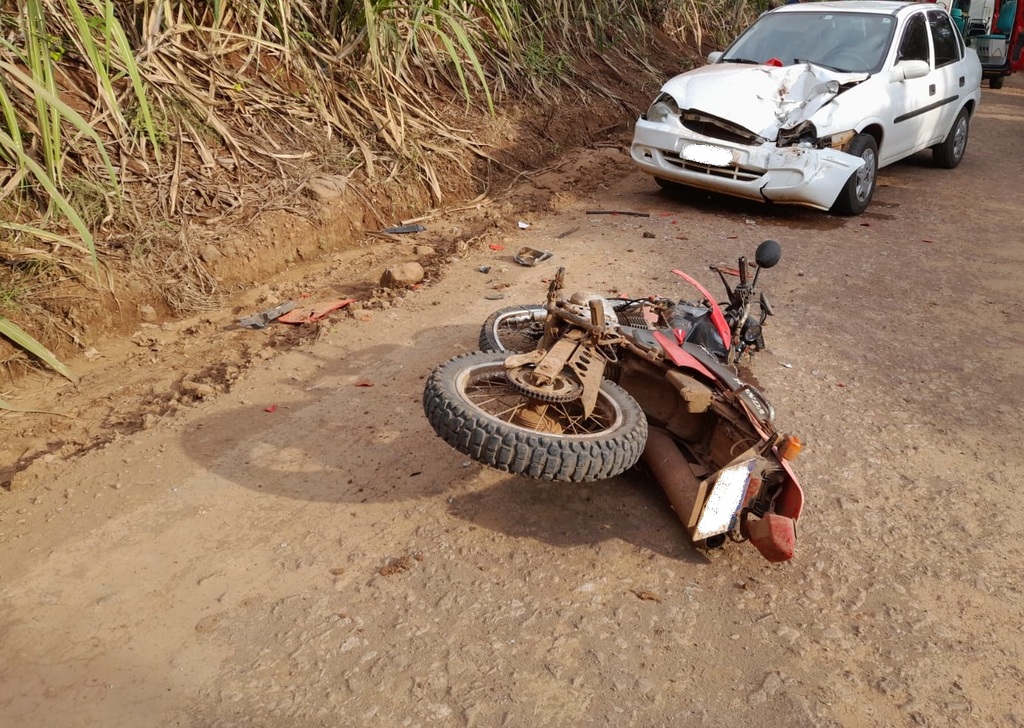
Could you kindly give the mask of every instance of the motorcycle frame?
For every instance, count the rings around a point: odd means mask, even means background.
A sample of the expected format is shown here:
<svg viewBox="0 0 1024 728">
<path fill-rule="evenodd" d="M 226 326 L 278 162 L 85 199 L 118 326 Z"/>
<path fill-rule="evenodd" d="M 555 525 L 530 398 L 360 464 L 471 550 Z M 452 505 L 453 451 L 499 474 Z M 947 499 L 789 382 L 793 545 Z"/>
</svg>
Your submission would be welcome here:
<svg viewBox="0 0 1024 728">
<path fill-rule="evenodd" d="M 764 471 L 783 472 L 779 490 L 771 500 L 772 512 L 796 522 L 802 512 L 803 492 L 789 463 L 779 455 L 780 435 L 774 430 L 772 406 L 751 385 L 735 380 L 733 387 L 725 380 L 717 365 L 683 342 L 672 341 L 663 331 L 653 331 L 657 347 L 640 342 L 615 322 L 607 322 L 601 297 L 595 296 L 587 301 L 586 314 L 581 303 L 573 304 L 562 297 L 565 269 L 561 267 L 549 286 L 544 334 L 534 351 L 509 357 L 504 364 L 509 369 L 531 364 L 541 381 L 558 376 L 568 367 L 583 383 L 582 403 L 588 416 L 593 409 L 605 368 L 615 357 L 608 355 L 618 347 L 656 367 L 667 380 L 673 371 L 713 385 L 716 414 L 738 426 L 750 427 L 758 436 L 759 443 L 701 479 L 693 473 L 694 464 L 707 465 L 691 448 L 667 431 L 652 426 L 643 458 L 655 480 L 661 486 L 693 541 L 706 546 L 720 545 L 717 536 L 746 540 L 749 530 L 750 504 L 761 499 Z M 695 530 L 719 474 L 749 455 L 757 458 L 756 475 L 751 474 L 745 492 L 727 532 L 698 540 Z M 720 334 L 725 328 L 730 355 L 735 351 L 744 317 L 730 330 L 720 307 L 700 284 L 680 271 L 672 271 L 697 287 L 712 309 L 712 320 Z M 732 303 L 748 315 L 757 276 L 749 287 L 744 275 L 735 290 L 726 285 Z M 771 560 L 783 560 L 791 555 L 780 555 L 756 542 L 759 550 Z M 584 358 L 591 364 L 582 371 L 578 363 Z M 740 297 L 737 292 L 742 288 L 746 293 Z M 746 261 L 740 258 L 741 271 Z"/>
</svg>

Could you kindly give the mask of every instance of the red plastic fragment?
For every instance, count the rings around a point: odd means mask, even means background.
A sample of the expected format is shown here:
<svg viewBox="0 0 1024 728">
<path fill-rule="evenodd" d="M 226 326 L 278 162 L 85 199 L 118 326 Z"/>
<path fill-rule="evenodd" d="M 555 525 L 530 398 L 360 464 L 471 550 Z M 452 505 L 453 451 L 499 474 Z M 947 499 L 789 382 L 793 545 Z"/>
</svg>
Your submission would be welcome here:
<svg viewBox="0 0 1024 728">
<path fill-rule="evenodd" d="M 358 378 L 354 384 L 354 386 L 359 387 L 371 387 L 375 384 L 370 380 L 366 378 Z"/>
<path fill-rule="evenodd" d="M 495 243 L 491 243 L 488 247 L 492 250 L 499 251 L 504 250 L 504 246 L 500 244 Z"/>
<path fill-rule="evenodd" d="M 278 407 L 276 404 L 264 408 L 264 411 L 269 413 L 273 413 L 277 411 Z"/>
<path fill-rule="evenodd" d="M 775 513 L 769 513 L 760 519 L 751 519 L 746 522 L 750 540 L 764 558 L 771 562 L 779 562 L 786 561 L 792 558 L 795 552 L 795 520 Z"/>
<path fill-rule="evenodd" d="M 315 303 L 296 308 L 284 314 L 277 319 L 281 322 L 294 324 L 311 323 L 321 320 L 333 311 L 347 306 L 355 301 L 355 299 L 339 299 Z"/>
</svg>

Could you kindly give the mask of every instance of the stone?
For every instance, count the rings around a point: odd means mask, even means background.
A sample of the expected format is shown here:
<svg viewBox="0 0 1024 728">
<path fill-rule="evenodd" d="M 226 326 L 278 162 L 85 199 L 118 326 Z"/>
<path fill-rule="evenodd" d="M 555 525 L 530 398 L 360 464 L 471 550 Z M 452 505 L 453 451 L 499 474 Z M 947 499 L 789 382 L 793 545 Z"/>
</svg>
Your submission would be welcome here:
<svg viewBox="0 0 1024 728">
<path fill-rule="evenodd" d="M 138 308 L 139 317 L 145 322 L 152 323 L 156 321 L 157 315 L 155 308 L 149 305 L 143 305 Z"/>
<path fill-rule="evenodd" d="M 337 199 L 343 196 L 347 188 L 348 177 L 341 175 L 322 175 L 311 178 L 306 184 L 305 189 L 313 196 L 325 201 Z"/>
<path fill-rule="evenodd" d="M 414 248 L 414 254 L 418 256 L 427 256 L 434 255 L 436 251 L 433 247 L 425 245 L 415 245 Z"/>
<path fill-rule="evenodd" d="M 423 268 L 419 263 L 412 262 L 391 266 L 387 268 L 381 278 L 380 285 L 386 288 L 398 288 L 412 286 L 422 281 L 425 276 L 425 272 Z"/>
<path fill-rule="evenodd" d="M 212 263 L 222 258 L 223 256 L 219 249 L 215 245 L 209 244 L 201 247 L 199 251 L 199 255 L 202 260 L 207 263 Z"/>
<path fill-rule="evenodd" d="M 181 384 L 181 389 L 185 392 L 190 394 L 197 398 L 202 399 L 214 396 L 217 391 L 213 386 L 205 383 L 197 383 L 190 380 L 184 380 Z"/>
</svg>

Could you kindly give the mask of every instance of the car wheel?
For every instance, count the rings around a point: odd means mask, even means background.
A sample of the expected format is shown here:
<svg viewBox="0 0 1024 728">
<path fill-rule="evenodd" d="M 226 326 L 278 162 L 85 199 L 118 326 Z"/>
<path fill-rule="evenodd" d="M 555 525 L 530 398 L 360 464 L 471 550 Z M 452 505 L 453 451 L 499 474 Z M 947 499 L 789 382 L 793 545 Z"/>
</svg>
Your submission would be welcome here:
<svg viewBox="0 0 1024 728">
<path fill-rule="evenodd" d="M 1005 77 L 1001 75 L 999 76 L 994 76 L 989 79 L 989 87 L 996 90 L 1001 89 L 1003 85 Z"/>
<path fill-rule="evenodd" d="M 969 115 L 967 109 L 962 109 L 956 118 L 945 140 L 933 148 L 933 161 L 937 166 L 948 169 L 952 169 L 959 165 L 964 155 L 968 141 L 969 129 Z"/>
<path fill-rule="evenodd" d="M 878 149 L 876 141 L 871 135 L 862 133 L 856 135 L 845 150 L 848 154 L 862 158 L 866 164 L 852 174 L 832 206 L 831 211 L 836 214 L 851 216 L 861 214 L 868 207 L 875 191 L 878 165 Z"/>
</svg>

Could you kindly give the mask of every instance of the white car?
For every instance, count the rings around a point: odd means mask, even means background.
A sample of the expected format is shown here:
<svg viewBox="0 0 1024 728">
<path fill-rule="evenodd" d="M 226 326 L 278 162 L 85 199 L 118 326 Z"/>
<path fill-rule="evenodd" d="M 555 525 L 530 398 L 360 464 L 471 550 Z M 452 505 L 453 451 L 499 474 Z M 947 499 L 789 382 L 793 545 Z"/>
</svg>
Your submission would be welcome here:
<svg viewBox="0 0 1024 728">
<path fill-rule="evenodd" d="M 976 52 L 967 46 L 946 10 L 932 2 L 844 1 L 785 5 L 765 13 L 723 53 L 711 53 L 708 65 L 674 77 L 666 83 L 650 108 L 636 123 L 631 150 L 632 160 L 664 187 L 691 186 L 751 199 L 802 205 L 848 215 L 860 214 L 868 207 L 875 190 L 877 169 L 929 147 L 938 166 L 952 168 L 959 164 L 966 150 L 970 121 L 979 106 L 982 71 Z"/>
</svg>

